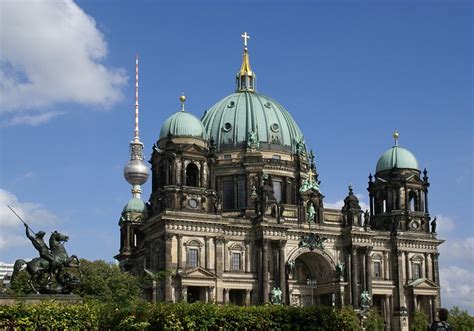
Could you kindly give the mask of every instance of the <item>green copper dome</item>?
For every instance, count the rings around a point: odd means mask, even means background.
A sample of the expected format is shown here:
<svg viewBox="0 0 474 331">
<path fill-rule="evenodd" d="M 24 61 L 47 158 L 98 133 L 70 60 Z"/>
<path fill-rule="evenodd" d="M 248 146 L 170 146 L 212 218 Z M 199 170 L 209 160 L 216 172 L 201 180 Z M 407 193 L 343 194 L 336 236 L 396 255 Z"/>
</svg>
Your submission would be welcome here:
<svg viewBox="0 0 474 331">
<path fill-rule="evenodd" d="M 222 99 L 209 109 L 203 116 L 202 121 L 209 137 L 213 137 L 217 146 L 218 150 L 229 149 L 246 146 L 249 141 L 249 136 L 253 134 L 257 139 L 259 149 L 268 150 L 284 150 L 296 152 L 296 143 L 303 140 L 303 136 L 301 131 L 289 112 L 280 104 L 272 98 L 250 91 L 243 91 L 241 90 Z"/>
<path fill-rule="evenodd" d="M 122 213 L 131 212 L 145 213 L 146 211 L 146 207 L 145 202 L 138 198 L 134 197 L 129 200 L 129 201 L 124 207 Z"/>
<path fill-rule="evenodd" d="M 160 132 L 160 139 L 166 137 L 171 134 L 173 136 L 179 136 L 196 137 L 204 139 L 208 139 L 203 125 L 199 119 L 193 115 L 183 110 L 174 114 L 167 119 L 162 126 Z"/>
<path fill-rule="evenodd" d="M 414 155 L 409 151 L 397 145 L 395 145 L 384 153 L 379 159 L 377 163 L 376 169 L 376 173 L 387 170 L 390 170 L 394 168 L 405 169 L 409 169 L 420 170 L 418 162 Z"/>
</svg>

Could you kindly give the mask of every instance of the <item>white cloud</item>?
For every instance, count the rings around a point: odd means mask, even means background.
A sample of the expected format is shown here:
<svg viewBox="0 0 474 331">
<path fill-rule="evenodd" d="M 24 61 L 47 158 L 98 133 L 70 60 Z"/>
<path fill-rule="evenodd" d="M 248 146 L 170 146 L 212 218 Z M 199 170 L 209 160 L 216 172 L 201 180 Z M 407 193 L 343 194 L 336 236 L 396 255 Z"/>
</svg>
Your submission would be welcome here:
<svg viewBox="0 0 474 331">
<path fill-rule="evenodd" d="M 23 245 L 27 242 L 24 235 L 24 228 L 18 218 L 11 211 L 7 206 L 7 205 L 11 206 L 20 217 L 31 226 L 34 230 L 39 231 L 37 227 L 50 226 L 56 223 L 58 219 L 56 215 L 42 206 L 41 204 L 29 202 L 22 202 L 12 193 L 2 189 L 0 189 L 0 249 L 10 245 L 14 246 Z"/>
<path fill-rule="evenodd" d="M 127 79 L 123 70 L 107 68 L 102 62 L 107 56 L 107 45 L 103 35 L 97 28 L 95 21 L 71 0 L 51 1 L 53 0 L 37 1 L 0 1 L 1 18 L 0 33 L 0 42 L 2 49 L 0 56 L 0 93 L 2 94 L 0 111 L 6 116 L 28 111 L 28 115 L 17 115 L 6 122 L 12 124 L 40 124 L 60 114 L 51 111 L 50 107 L 62 102 L 70 102 L 107 107 L 123 97 L 121 90 Z M 42 107 L 49 108 L 41 111 Z"/>
<path fill-rule="evenodd" d="M 471 264 L 471 270 L 466 269 L 454 266 L 450 266 L 445 268 L 440 268 L 441 285 L 441 295 L 443 306 L 447 307 L 458 306 L 463 309 L 467 309 L 471 314 L 474 312 L 474 302 L 472 299 L 474 296 L 474 277 L 472 277 L 473 272 Z"/>
<path fill-rule="evenodd" d="M 27 125 L 36 126 L 47 122 L 51 119 L 60 115 L 64 114 L 64 112 L 52 111 L 48 112 L 32 114 L 23 114 L 15 115 L 7 120 L 4 125 L 8 126 L 21 125 Z"/>
<path fill-rule="evenodd" d="M 455 223 L 453 219 L 449 217 L 439 214 L 441 215 L 436 215 L 437 221 L 436 220 L 437 226 L 437 230 L 436 230 L 441 237 L 448 237 L 453 229 L 455 229 Z"/>
<path fill-rule="evenodd" d="M 444 243 L 440 246 L 440 251 L 442 260 L 450 263 L 457 262 L 473 266 L 474 264 L 474 238 L 473 236 L 465 238 L 455 238 L 449 239 Z"/>
</svg>

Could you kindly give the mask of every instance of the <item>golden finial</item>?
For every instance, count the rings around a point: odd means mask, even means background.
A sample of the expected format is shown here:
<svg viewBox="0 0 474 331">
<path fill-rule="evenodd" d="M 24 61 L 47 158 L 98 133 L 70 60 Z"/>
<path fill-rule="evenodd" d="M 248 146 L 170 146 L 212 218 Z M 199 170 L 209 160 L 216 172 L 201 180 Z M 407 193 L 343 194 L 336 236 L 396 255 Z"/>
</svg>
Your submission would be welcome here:
<svg viewBox="0 0 474 331">
<path fill-rule="evenodd" d="M 399 133 L 396 129 L 393 134 L 393 138 L 395 139 L 395 146 L 398 146 L 398 143 Z"/>
<path fill-rule="evenodd" d="M 308 173 L 308 180 L 309 182 L 313 182 L 314 180 L 314 173 L 311 168 Z"/>
<path fill-rule="evenodd" d="M 244 42 L 244 49 L 241 68 L 237 75 L 237 91 L 255 91 L 255 75 L 252 71 L 250 65 L 249 55 L 248 50 L 248 40 L 250 37 L 245 31 L 241 36 Z"/>
<path fill-rule="evenodd" d="M 179 99 L 181 103 L 181 111 L 185 111 L 184 106 L 186 100 L 186 96 L 184 95 L 184 91 L 179 98 Z"/>
</svg>

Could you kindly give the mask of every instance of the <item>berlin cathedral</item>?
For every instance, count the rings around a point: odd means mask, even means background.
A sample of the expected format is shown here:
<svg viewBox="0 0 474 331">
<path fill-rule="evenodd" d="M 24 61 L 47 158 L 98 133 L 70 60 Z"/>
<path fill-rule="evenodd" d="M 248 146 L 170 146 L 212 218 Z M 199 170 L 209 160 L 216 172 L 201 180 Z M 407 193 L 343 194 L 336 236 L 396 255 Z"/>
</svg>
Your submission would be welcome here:
<svg viewBox="0 0 474 331">
<path fill-rule="evenodd" d="M 120 232 L 120 248 L 116 258 L 123 269 L 138 275 L 163 275 L 144 290 L 150 301 L 187 302 L 203 301 L 221 304 L 252 305 L 270 303 L 272 292 L 278 291 L 282 304 L 299 306 L 318 305 L 336 306 L 351 305 L 358 310 L 364 295 L 384 319 L 388 330 L 408 330 L 415 309 L 421 309 L 433 320 L 440 305 L 440 289 L 438 247 L 442 242 L 436 235 L 436 219 L 431 219 L 428 207 L 429 178 L 412 153 L 398 144 L 398 133 L 394 133 L 395 143 L 380 156 L 373 175 L 369 174 L 367 187 L 370 209 L 364 211 L 350 186 L 341 210 L 324 208 L 324 198 L 313 153 L 307 149 L 301 130 L 288 111 L 274 99 L 256 91 L 256 74 L 251 68 L 247 43 L 248 35 L 243 33 L 244 45 L 241 67 L 235 78 L 235 92 L 223 98 L 207 110 L 200 119 L 186 111 L 184 95 L 180 97 L 182 109 L 171 115 L 163 124 L 151 154 L 151 195 L 147 203 L 141 199 L 141 186 L 148 180 L 150 169 L 144 160 L 138 127 L 138 57 L 136 63 L 135 137 L 130 143 L 131 159 L 124 169 L 125 178 L 132 186 L 132 197 L 123 209 L 119 222 Z"/>
</svg>

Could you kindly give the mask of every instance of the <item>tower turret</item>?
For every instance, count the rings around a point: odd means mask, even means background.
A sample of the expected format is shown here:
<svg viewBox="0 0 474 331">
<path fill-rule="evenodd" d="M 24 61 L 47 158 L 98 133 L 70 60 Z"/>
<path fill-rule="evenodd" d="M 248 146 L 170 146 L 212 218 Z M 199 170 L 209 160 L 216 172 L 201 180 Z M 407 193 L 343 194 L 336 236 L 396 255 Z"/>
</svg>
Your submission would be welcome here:
<svg viewBox="0 0 474 331">
<path fill-rule="evenodd" d="M 396 130 L 393 136 L 395 140 L 394 146 L 381 155 L 377 163 L 374 182 L 370 174 L 368 188 L 370 200 L 371 228 L 379 230 L 386 230 L 396 234 L 399 231 L 414 231 L 429 232 L 429 225 L 428 227 L 429 216 L 427 206 L 427 195 L 429 184 L 427 180 L 422 179 L 419 164 L 415 157 L 411 152 L 404 148 L 400 147 L 398 141 L 399 135 Z"/>
</svg>

